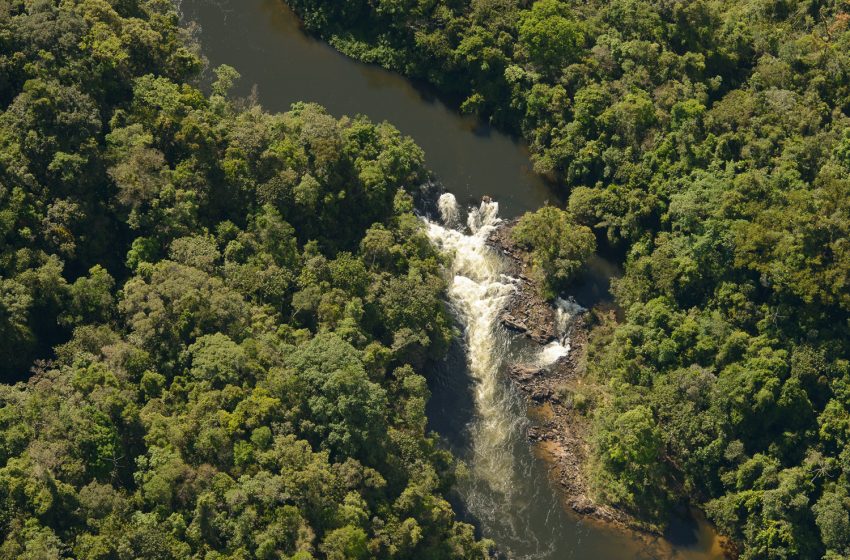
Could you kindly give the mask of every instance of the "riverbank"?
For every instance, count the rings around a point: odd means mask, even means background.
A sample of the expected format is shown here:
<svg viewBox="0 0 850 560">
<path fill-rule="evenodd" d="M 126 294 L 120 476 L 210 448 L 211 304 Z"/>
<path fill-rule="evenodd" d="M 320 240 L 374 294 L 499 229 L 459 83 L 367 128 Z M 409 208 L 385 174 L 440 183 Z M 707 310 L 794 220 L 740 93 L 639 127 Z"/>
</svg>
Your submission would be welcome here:
<svg viewBox="0 0 850 560">
<path fill-rule="evenodd" d="M 598 503 L 592 498 L 585 468 L 589 457 L 590 418 L 586 415 L 594 390 L 584 378 L 586 349 L 589 331 L 589 313 L 614 313 L 610 306 L 601 305 L 590 311 L 583 309 L 567 320 L 566 333 L 560 333 L 556 308 L 539 296 L 537 288 L 530 275 L 531 267 L 528 254 L 511 241 L 510 233 L 516 221 L 512 220 L 503 223 L 491 233 L 488 243 L 506 257 L 507 273 L 518 279 L 517 288 L 500 317 L 501 323 L 509 330 L 520 333 L 542 346 L 558 341 L 559 336 L 564 336 L 570 350 L 549 364 L 514 364 L 510 369 L 511 379 L 528 397 L 530 405 L 529 414 L 533 422 L 526 433 L 528 440 L 535 443 L 535 452 L 547 463 L 551 476 L 562 490 L 565 504 L 575 513 L 621 529 L 652 532 L 647 526 L 623 511 Z"/>
<path fill-rule="evenodd" d="M 505 257 L 507 273 L 518 279 L 516 291 L 507 304 L 500 317 L 501 324 L 509 330 L 524 335 L 542 347 L 558 343 L 568 347 L 568 351 L 550 363 L 515 364 L 509 369 L 512 382 L 527 396 L 529 405 L 528 414 L 532 422 L 527 431 L 527 440 L 532 442 L 535 454 L 547 464 L 550 476 L 561 490 L 563 504 L 581 518 L 618 531 L 632 534 L 648 547 L 667 553 L 673 552 L 670 545 L 658 529 L 619 509 L 600 503 L 593 498 L 587 471 L 590 449 L 591 410 L 595 401 L 601 397 L 602 389 L 586 377 L 586 357 L 589 337 L 593 324 L 616 322 L 616 307 L 610 302 L 597 303 L 589 310 L 574 306 L 575 312 L 565 321 L 553 304 L 540 297 L 531 273 L 530 255 L 514 243 L 510 234 L 517 220 L 509 220 L 499 225 L 488 238 L 488 244 Z M 737 558 L 736 548 L 727 540 L 715 534 L 712 550 L 720 556 L 729 559 Z"/>
</svg>

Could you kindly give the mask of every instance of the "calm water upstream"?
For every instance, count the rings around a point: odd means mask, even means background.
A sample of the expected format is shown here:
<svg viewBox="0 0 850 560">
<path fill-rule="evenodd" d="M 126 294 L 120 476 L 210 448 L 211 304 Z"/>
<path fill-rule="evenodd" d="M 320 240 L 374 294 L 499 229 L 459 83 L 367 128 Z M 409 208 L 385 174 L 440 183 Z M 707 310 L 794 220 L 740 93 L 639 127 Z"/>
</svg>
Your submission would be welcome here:
<svg viewBox="0 0 850 560">
<path fill-rule="evenodd" d="M 184 21 L 197 23 L 202 48 L 211 65 L 230 64 L 243 75 L 236 94 L 248 95 L 256 84 L 261 105 L 271 111 L 285 111 L 295 101 L 317 101 L 335 115 L 363 113 L 375 121 L 388 120 L 424 148 L 427 162 L 447 190 L 455 195 L 444 205 L 451 219 L 427 224 L 431 240 L 452 256 L 449 299 L 465 335 L 439 370 L 430 374 L 435 380 L 429 414 L 431 425 L 469 466 L 470 477 L 460 485 L 458 508 L 511 559 L 629 560 L 663 558 L 706 560 L 720 557 L 708 526 L 684 524 L 675 534 L 675 545 L 663 540 L 651 543 L 588 523 L 564 511 L 544 463 L 535 457 L 525 438 L 527 421 L 524 399 L 510 387 L 504 371 L 513 360 L 540 360 L 539 351 L 508 335 L 496 321 L 500 305 L 511 290 L 512 279 L 502 274 L 500 258 L 483 243 L 487 232 L 502 217 L 511 217 L 557 199 L 541 178 L 531 172 L 527 149 L 522 143 L 457 114 L 398 75 L 345 58 L 325 44 L 305 35 L 282 0 L 181 0 Z M 499 204 L 477 205 L 483 195 L 492 196 Z"/>
<path fill-rule="evenodd" d="M 421 92 L 401 76 L 350 60 L 323 43 L 307 36 L 300 30 L 298 20 L 280 0 L 181 0 L 185 20 L 200 23 L 203 52 L 212 65 L 230 64 L 243 75 L 235 93 L 246 96 L 257 84 L 261 103 L 267 110 L 284 111 L 295 101 L 318 102 L 336 116 L 363 114 L 375 121 L 389 121 L 403 133 L 412 136 L 425 152 L 428 165 L 462 204 L 487 194 L 500 201 L 503 216 L 512 216 L 541 207 L 546 200 L 555 201 L 555 197 L 540 176 L 533 174 L 525 145 L 472 119 L 459 116 L 441 102 Z"/>
</svg>

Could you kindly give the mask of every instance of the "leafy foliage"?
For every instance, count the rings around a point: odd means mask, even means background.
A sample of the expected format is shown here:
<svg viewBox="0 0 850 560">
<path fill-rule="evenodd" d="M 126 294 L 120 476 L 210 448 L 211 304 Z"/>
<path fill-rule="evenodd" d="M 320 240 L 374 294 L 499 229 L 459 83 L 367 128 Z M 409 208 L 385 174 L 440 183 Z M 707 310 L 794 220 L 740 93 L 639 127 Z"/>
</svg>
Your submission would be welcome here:
<svg viewBox="0 0 850 560">
<path fill-rule="evenodd" d="M 593 229 L 603 246 L 625 256 L 625 274 L 614 287 L 625 320 L 598 329 L 589 371 L 610 390 L 596 411 L 595 461 L 597 494 L 656 523 L 663 522 L 665 504 L 684 495 L 703 506 L 722 531 L 740 543 L 744 559 L 847 558 L 850 470 L 846 448 L 850 339 L 850 206 L 850 19 L 846 2 L 693 2 L 536 0 L 408 1 L 405 10 L 383 10 L 387 3 L 290 0 L 307 25 L 347 53 L 430 81 L 468 110 L 525 136 L 530 144 L 536 169 L 557 179 L 569 194 L 569 214 L 578 222 Z M 545 270 L 551 283 L 570 271 L 569 263 Z"/>
<path fill-rule="evenodd" d="M 514 241 L 530 249 L 534 266 L 533 272 L 547 297 L 553 297 L 564 290 L 581 269 L 588 258 L 595 252 L 596 244 L 592 231 L 588 227 L 576 224 L 566 212 L 548 204 L 535 212 L 530 212 L 521 217 L 511 233 Z"/>
<path fill-rule="evenodd" d="M 238 75 L 232 68 L 220 67 L 210 96 L 186 82 L 201 65 L 195 47 L 178 27 L 174 4 L 161 0 L 0 1 L 0 373 L 6 381 L 18 380 L 38 357 L 28 381 L 0 386 L 0 554 L 3 558 L 160 559 L 484 558 L 490 545 L 476 540 L 471 526 L 457 521 L 445 497 L 454 480 L 454 460 L 425 432 L 424 407 L 429 394 L 421 366 L 444 351 L 453 332 L 439 295 L 445 290 L 438 263 L 404 189 L 427 179 L 421 150 L 389 125 L 329 116 L 320 106 L 296 103 L 287 114 L 269 114 L 247 101 L 227 99 L 226 92 Z"/>
</svg>

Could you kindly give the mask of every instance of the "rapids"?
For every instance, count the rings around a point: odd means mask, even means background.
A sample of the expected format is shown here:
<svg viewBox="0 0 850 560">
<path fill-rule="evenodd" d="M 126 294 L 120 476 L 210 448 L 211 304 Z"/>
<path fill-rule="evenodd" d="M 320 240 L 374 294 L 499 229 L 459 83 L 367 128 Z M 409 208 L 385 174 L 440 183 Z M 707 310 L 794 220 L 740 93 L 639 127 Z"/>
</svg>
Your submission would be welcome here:
<svg viewBox="0 0 850 560">
<path fill-rule="evenodd" d="M 480 207 L 470 210 L 467 220 L 468 234 L 449 226 L 457 221 L 460 211 L 452 194 L 441 195 L 439 206 L 446 225 L 428 222 L 428 236 L 437 247 L 451 256 L 448 293 L 452 308 L 464 329 L 464 337 L 469 371 L 474 381 L 475 406 L 480 419 L 472 427 L 472 443 L 473 457 L 471 467 L 476 477 L 507 497 L 512 491 L 512 455 L 506 447 L 512 419 L 502 413 L 508 406 L 510 395 L 500 387 L 497 375 L 507 349 L 507 340 L 498 325 L 498 315 L 515 289 L 515 280 L 503 274 L 503 261 L 486 242 L 492 230 L 499 223 L 497 202 L 482 202 Z"/>
<path fill-rule="evenodd" d="M 469 475 L 457 485 L 463 506 L 485 536 L 498 535 L 498 545 L 507 558 L 523 559 L 578 558 L 702 558 L 701 553 L 680 555 L 665 543 L 643 546 L 626 536 L 584 524 L 564 511 L 539 460 L 532 455 L 524 437 L 530 423 L 525 400 L 511 385 L 504 372 L 514 363 L 527 363 L 546 367 L 569 354 L 571 348 L 569 335 L 573 321 L 585 309 L 572 298 L 555 300 L 557 339 L 542 347 L 511 335 L 501 325 L 498 317 L 517 288 L 518 280 L 506 274 L 505 260 L 486 241 L 501 221 L 498 203 L 486 197 L 479 206 L 463 210 L 452 193 L 443 193 L 438 200 L 439 221 L 425 219 L 428 238 L 448 257 L 446 269 L 449 305 L 462 331 L 463 356 L 473 412 L 467 423 L 461 445 L 455 445 L 454 452 L 466 462 Z M 438 402 L 449 402 L 441 391 L 456 391 L 457 387 L 436 388 Z M 442 423 L 434 421 L 437 414 L 428 414 L 439 431 Z M 444 409 L 446 417 L 458 416 Z M 458 429 L 456 418 L 448 423 Z M 448 368 L 455 372 L 459 369 L 456 364 Z M 466 211 L 465 226 L 461 218 Z"/>
<path fill-rule="evenodd" d="M 650 558 L 714 559 L 710 532 L 705 524 L 684 527 L 682 539 L 664 553 L 648 550 L 643 539 L 591 524 L 565 511 L 544 462 L 537 458 L 525 437 L 529 423 L 524 396 L 512 388 L 505 372 L 511 363 L 547 364 L 568 353 L 570 305 L 564 305 L 562 337 L 543 349 L 509 335 L 498 323 L 499 311 L 514 288 L 514 280 L 504 274 L 504 262 L 486 243 L 487 234 L 499 224 L 499 211 L 508 219 L 560 199 L 542 178 L 533 173 L 526 145 L 468 117 L 461 117 L 448 105 L 396 74 L 346 58 L 326 44 L 304 33 L 296 16 L 279 0 L 177 0 L 184 24 L 198 40 L 211 67 L 229 63 L 243 75 L 234 94 L 257 99 L 266 110 L 285 111 L 296 101 L 318 101 L 335 116 L 364 114 L 376 121 L 388 120 L 424 148 L 429 167 L 449 193 L 437 202 L 441 220 L 427 223 L 429 238 L 448 254 L 449 300 L 463 335 L 447 360 L 426 372 L 433 395 L 428 404 L 429 429 L 436 431 L 455 455 L 468 465 L 469 476 L 460 479 L 455 509 L 478 527 L 481 536 L 493 539 L 509 559 L 628 560 Z M 595 256 L 589 264 L 590 275 L 571 294 L 587 307 L 607 297 L 608 280 L 620 273 L 615 265 Z M 464 206 L 486 194 L 499 200 L 469 209 Z M 213 77 L 208 69 L 201 81 L 207 85 Z"/>
</svg>

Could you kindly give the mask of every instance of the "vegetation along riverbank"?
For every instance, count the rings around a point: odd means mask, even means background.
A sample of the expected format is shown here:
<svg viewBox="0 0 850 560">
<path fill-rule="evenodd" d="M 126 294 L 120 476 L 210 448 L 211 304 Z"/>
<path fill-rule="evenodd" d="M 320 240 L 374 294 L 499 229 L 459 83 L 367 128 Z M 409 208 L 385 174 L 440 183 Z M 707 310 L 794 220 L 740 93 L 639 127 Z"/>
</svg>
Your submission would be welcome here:
<svg viewBox="0 0 850 560">
<path fill-rule="evenodd" d="M 540 407 L 531 414 L 543 420 L 543 424 L 530 426 L 528 436 L 530 440 L 541 443 L 554 467 L 556 481 L 563 487 L 567 503 L 576 513 L 598 518 L 603 521 L 624 527 L 636 527 L 639 523 L 627 514 L 597 503 L 591 498 L 587 479 L 589 420 L 584 414 L 591 407 L 590 396 L 577 388 L 585 379 L 586 368 L 585 364 L 588 334 L 585 310 L 576 305 L 571 308 L 572 316 L 563 317 L 560 326 L 558 314 L 566 313 L 542 297 L 539 284 L 532 279 L 531 254 L 516 244 L 511 235 L 516 221 L 503 224 L 491 234 L 489 241 L 507 260 L 507 273 L 518 279 L 517 288 L 500 317 L 501 324 L 509 330 L 520 333 L 542 347 L 552 344 L 566 344 L 564 351 L 556 351 L 546 363 L 535 362 L 512 364 L 510 371 L 511 379 L 526 393 L 533 407 Z"/>
<path fill-rule="evenodd" d="M 612 287 L 624 320 L 594 335 L 587 368 L 611 389 L 612 398 L 596 408 L 590 448 L 601 498 L 651 523 L 660 524 L 682 496 L 690 496 L 747 559 L 840 558 L 850 556 L 850 428 L 850 56 L 850 7 L 844 2 L 709 2 L 521 0 L 334 2 L 322 0 L 291 0 L 308 27 L 348 54 L 426 80 L 459 101 L 460 108 L 522 135 L 530 142 L 537 171 L 551 175 L 569 195 L 568 211 L 577 223 L 592 228 L 599 243 L 623 255 L 624 274 Z"/>
<path fill-rule="evenodd" d="M 575 550 L 580 537 L 567 522 L 548 533 L 532 532 L 542 510 L 505 511 L 543 495 L 518 479 L 533 471 L 525 440 L 516 445 L 517 401 L 498 376 L 510 349 L 495 313 L 514 286 L 481 238 L 498 223 L 498 199 L 471 211 L 469 226 L 428 223 L 414 212 L 414 194 L 434 179 L 421 148 L 392 125 L 298 101 L 279 113 L 232 94 L 239 70 L 225 65 L 206 68 L 195 25 L 184 26 L 172 0 L 0 0 L 0 558 L 43 559 L 486 559 L 494 547 L 448 500 L 462 480 L 486 499 L 470 521 L 497 529 L 533 557 Z M 536 194 L 508 235 L 530 298 L 512 302 L 500 319 L 542 343 L 537 369 L 514 369 L 514 376 L 555 425 L 531 434 L 560 457 L 573 507 L 662 533 L 685 501 L 704 513 L 746 560 L 850 559 L 850 4 L 838 0 L 289 0 L 308 30 L 346 54 L 429 84 L 468 116 L 461 129 L 482 138 L 493 131 L 473 119 L 527 139 L 534 169 L 558 190 L 548 205 L 537 207 L 547 185 L 513 174 Z M 469 466 L 461 465 L 428 430 L 426 403 L 440 380 L 429 377 L 466 336 L 466 382 L 457 401 L 473 394 L 470 427 Z M 616 316 L 601 308 L 577 315 L 568 298 L 593 252 L 615 256 L 624 273 L 610 282 Z M 500 135 L 501 152 L 524 164 L 524 150 Z M 251 55 L 264 64 L 283 54 L 264 47 Z M 435 149 L 458 150 L 437 129 Z M 248 8 L 219 0 L 231 13 Z"/>
<path fill-rule="evenodd" d="M 612 328 L 617 322 L 617 310 L 610 300 L 597 301 L 587 310 L 573 301 L 560 300 L 554 303 L 543 298 L 541 286 L 534 279 L 532 254 L 515 241 L 512 231 L 518 220 L 502 223 L 492 233 L 488 242 L 507 260 L 507 273 L 519 280 L 516 291 L 508 302 L 500 320 L 503 326 L 528 338 L 541 347 L 543 360 L 514 363 L 510 369 L 510 379 L 527 396 L 530 406 L 529 415 L 533 422 L 529 427 L 527 437 L 537 448 L 537 452 L 550 466 L 550 476 L 563 493 L 564 503 L 569 509 L 586 519 L 627 532 L 637 531 L 647 550 L 655 550 L 664 556 L 668 544 L 653 538 L 664 535 L 664 526 L 650 524 L 626 511 L 612 506 L 599 496 L 593 480 L 592 442 L 594 409 L 610 397 L 602 380 L 589 375 L 587 361 L 591 334 Z M 738 558 L 734 543 L 716 535 L 714 548 L 728 558 Z"/>
<path fill-rule="evenodd" d="M 490 543 L 477 539 L 472 526 L 458 521 L 446 497 L 456 478 L 456 461 L 425 431 L 428 390 L 423 364 L 442 357 L 455 333 L 443 300 L 442 260 L 427 238 L 408 191 L 429 180 L 420 148 L 390 125 L 331 115 L 315 104 L 297 103 L 286 113 L 268 113 L 254 102 L 227 96 L 239 73 L 227 66 L 218 67 L 209 94 L 193 85 L 203 60 L 171 1 L 155 0 L 0 1 L 0 559 L 246 559 L 488 558 Z"/>
</svg>

